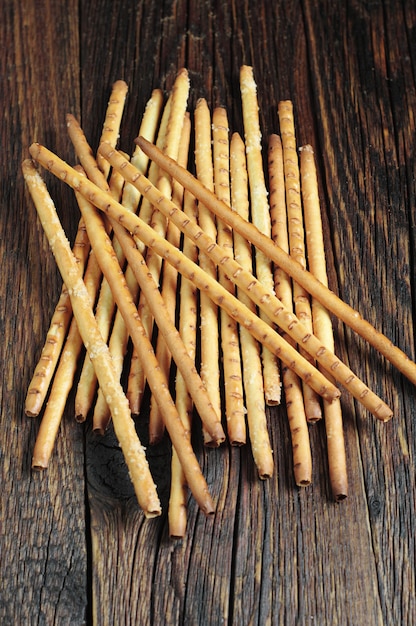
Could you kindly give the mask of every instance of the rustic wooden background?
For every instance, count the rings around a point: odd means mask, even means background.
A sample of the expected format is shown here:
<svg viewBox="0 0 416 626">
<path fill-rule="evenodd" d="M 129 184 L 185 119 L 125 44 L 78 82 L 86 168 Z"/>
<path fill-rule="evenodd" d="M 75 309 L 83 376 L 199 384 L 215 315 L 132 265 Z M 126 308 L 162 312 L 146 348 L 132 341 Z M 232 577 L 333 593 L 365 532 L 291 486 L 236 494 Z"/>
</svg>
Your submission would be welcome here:
<svg viewBox="0 0 416 626">
<path fill-rule="evenodd" d="M 393 407 L 395 415 L 390 424 L 379 424 L 345 393 L 343 403 L 350 486 L 350 497 L 340 504 L 333 503 L 329 487 L 323 423 L 311 428 L 314 469 L 314 485 L 302 491 L 294 487 L 288 426 L 283 406 L 270 412 L 270 429 L 276 460 L 276 477 L 265 483 L 258 481 L 249 449 L 197 450 L 218 508 L 214 519 L 206 520 L 190 500 L 187 538 L 180 542 L 169 541 L 166 517 L 146 522 L 132 494 L 119 449 L 110 434 L 100 441 L 93 438 L 87 428 L 74 423 L 70 401 L 50 468 L 42 474 L 30 472 L 31 455 L 39 422 L 23 415 L 24 396 L 62 283 L 24 187 L 19 165 L 30 143 L 37 139 L 69 161 L 75 158 L 66 135 L 65 114 L 71 112 L 79 117 L 93 147 L 97 144 L 111 85 L 118 78 L 128 81 L 129 93 L 119 146 L 130 152 L 145 102 L 155 86 L 169 90 L 179 67 L 188 67 L 192 84 L 190 111 L 200 96 L 228 108 L 231 129 L 242 131 L 238 79 L 240 64 L 253 65 L 258 88 L 264 137 L 278 130 L 276 106 L 280 99 L 293 99 L 299 143 L 312 143 L 317 154 L 331 287 L 414 359 L 416 170 L 415 159 L 416 65 L 416 5 L 402 0 L 332 2 L 308 0 L 250 2 L 246 0 L 125 0 L 113 3 L 109 0 L 4 0 L 0 5 L 1 152 L 0 161 L 1 344 L 0 515 L 0 624 L 151 624 L 188 625 L 343 624 L 416 624 L 415 583 L 415 407 L 413 386 L 348 330 L 336 323 L 337 351 L 365 381 Z M 77 220 L 70 191 L 57 181 L 47 179 L 67 232 L 73 237 Z M 166 502 L 168 447 L 151 450 L 153 468 Z"/>
</svg>

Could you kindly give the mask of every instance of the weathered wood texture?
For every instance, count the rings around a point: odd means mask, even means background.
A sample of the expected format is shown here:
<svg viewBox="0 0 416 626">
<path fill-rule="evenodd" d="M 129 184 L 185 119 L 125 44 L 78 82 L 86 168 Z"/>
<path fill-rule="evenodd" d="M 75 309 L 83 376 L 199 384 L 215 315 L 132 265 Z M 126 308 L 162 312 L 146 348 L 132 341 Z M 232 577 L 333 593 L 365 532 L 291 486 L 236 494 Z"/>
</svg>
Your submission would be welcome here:
<svg viewBox="0 0 416 626">
<path fill-rule="evenodd" d="M 29 463 L 39 420 L 23 417 L 24 397 L 60 288 L 60 280 L 20 174 L 20 163 L 32 141 L 41 141 L 71 163 L 73 155 L 65 130 L 65 113 L 78 115 L 93 147 L 97 146 L 111 85 L 118 78 L 128 81 L 129 93 L 119 146 L 130 153 L 146 100 L 155 86 L 169 90 L 179 67 L 188 67 L 192 84 L 190 111 L 200 96 L 227 107 L 231 129 L 242 132 L 238 77 L 241 63 L 253 65 L 258 88 L 263 135 L 278 131 L 277 101 L 293 100 L 298 143 L 312 143 L 317 156 L 331 287 L 414 359 L 416 157 L 415 153 L 416 69 L 416 6 L 410 2 L 361 2 L 335 3 L 327 1 L 263 2 L 158 0 L 112 2 L 103 0 L 21 2 L 5 0 L 0 7 L 2 121 L 0 254 L 1 258 L 1 402 L 0 466 L 2 490 L 0 515 L 1 561 L 0 618 L 1 624 L 259 624 L 412 624 L 416 622 L 415 586 L 415 422 L 414 388 L 352 333 L 335 321 L 337 351 L 364 380 L 392 406 L 396 417 L 387 425 L 379 424 L 345 393 L 343 403 L 350 488 L 350 498 L 338 505 L 333 502 L 329 488 L 324 425 L 311 427 L 314 485 L 302 491 L 294 486 L 288 426 L 283 406 L 268 413 L 277 473 L 268 483 L 258 481 L 249 449 L 204 450 L 197 435 L 194 442 L 217 506 L 215 517 L 207 521 L 190 499 L 187 537 L 178 543 L 168 539 L 166 516 L 146 522 L 135 501 L 120 452 L 110 433 L 99 441 L 74 421 L 70 400 L 50 468 L 43 474 L 32 474 Z M 78 218 L 70 193 L 60 182 L 47 178 L 66 230 L 73 236 Z M 166 506 L 169 448 L 166 444 L 150 452 L 151 464 Z M 144 416 L 137 427 L 145 433 Z"/>
</svg>

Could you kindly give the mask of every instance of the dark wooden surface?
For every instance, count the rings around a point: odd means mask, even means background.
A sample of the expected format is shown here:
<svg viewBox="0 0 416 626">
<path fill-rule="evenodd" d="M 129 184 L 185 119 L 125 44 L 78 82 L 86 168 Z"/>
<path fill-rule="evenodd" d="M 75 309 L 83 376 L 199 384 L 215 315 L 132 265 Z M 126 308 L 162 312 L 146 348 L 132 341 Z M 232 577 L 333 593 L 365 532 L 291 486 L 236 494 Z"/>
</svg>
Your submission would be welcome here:
<svg viewBox="0 0 416 626">
<path fill-rule="evenodd" d="M 70 399 L 49 471 L 32 474 L 29 464 L 39 422 L 22 414 L 26 390 L 62 283 L 21 179 L 20 164 L 31 141 L 40 141 L 69 161 L 75 159 L 64 128 L 67 111 L 78 116 L 91 143 L 96 148 L 112 82 L 120 78 L 128 81 L 129 93 L 119 145 L 130 153 L 144 105 L 154 87 L 169 90 L 179 67 L 188 67 L 192 85 L 190 111 L 200 96 L 228 108 L 231 129 L 242 131 L 238 79 L 240 64 L 253 65 L 258 88 L 263 135 L 278 131 L 277 101 L 293 99 L 298 143 L 312 143 L 317 156 L 331 287 L 414 359 L 416 157 L 415 152 L 416 74 L 416 3 L 401 1 L 341 2 L 298 0 L 291 2 L 149 0 L 121 1 L 4 0 L 0 6 L 1 152 L 0 281 L 1 323 L 0 538 L 0 624 L 151 624 L 234 625 L 297 624 L 416 624 L 415 583 L 415 407 L 413 386 L 341 324 L 335 323 L 337 352 L 395 410 L 392 422 L 380 425 L 346 394 L 342 397 L 351 495 L 339 505 L 332 501 L 328 479 L 324 424 L 311 427 L 314 483 L 303 491 L 294 486 L 289 434 L 284 407 L 270 411 L 270 428 L 277 474 L 265 484 L 257 479 L 249 448 L 205 451 L 196 440 L 196 448 L 217 506 L 214 519 L 206 520 L 190 500 L 187 537 L 181 542 L 169 541 L 166 517 L 145 522 L 132 493 L 120 452 L 110 432 L 103 440 L 93 439 L 88 428 L 75 423 Z M 70 238 L 78 221 L 70 191 L 49 176 L 48 183 Z M 161 446 L 149 454 L 166 505 L 168 448 Z"/>
</svg>

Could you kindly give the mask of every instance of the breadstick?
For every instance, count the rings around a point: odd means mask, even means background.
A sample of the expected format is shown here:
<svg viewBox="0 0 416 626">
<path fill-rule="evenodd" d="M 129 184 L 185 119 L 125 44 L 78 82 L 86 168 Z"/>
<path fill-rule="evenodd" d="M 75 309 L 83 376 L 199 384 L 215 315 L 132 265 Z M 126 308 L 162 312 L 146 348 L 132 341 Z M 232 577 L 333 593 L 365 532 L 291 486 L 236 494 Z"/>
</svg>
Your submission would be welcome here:
<svg viewBox="0 0 416 626">
<path fill-rule="evenodd" d="M 91 147 L 87 141 L 78 121 L 72 114 L 67 114 L 66 118 L 68 133 L 74 147 L 76 154 L 83 169 L 88 173 L 88 177 L 98 186 L 108 191 L 109 187 L 106 178 L 103 173 L 99 168 Z"/>
<path fill-rule="evenodd" d="M 201 352 L 201 377 L 217 412 L 221 414 L 219 351 L 218 312 L 218 308 L 208 295 L 202 290 L 200 294 L 200 330 Z M 214 187 L 211 140 L 211 114 L 205 99 L 199 99 L 196 105 L 194 113 L 195 131 L 195 157 L 196 175 L 203 185 L 213 191 Z M 203 231 L 207 233 L 212 239 L 216 239 L 217 232 L 214 215 L 200 202 L 198 209 L 198 222 Z M 199 257 L 199 266 L 213 279 L 217 279 L 217 271 L 215 266 L 205 254 L 200 252 Z M 210 441 L 204 431 L 204 440 L 207 445 Z"/>
<path fill-rule="evenodd" d="M 88 357 L 84 361 L 79 379 L 75 399 L 75 419 L 79 422 L 84 422 L 92 406 L 97 386 L 97 377 L 93 365 Z M 103 338 L 107 342 L 114 313 L 115 307 L 115 302 L 108 281 L 101 274 L 97 274 L 97 290 L 100 285 L 99 293 L 95 311 L 95 315 L 98 327 Z M 114 198 L 118 200 L 121 193 L 121 182 L 119 177 L 113 171 L 108 188 Z M 123 254 L 119 246 L 115 242 L 119 262 L 124 263 Z M 101 174 L 101 188 L 105 191 L 108 187 L 104 178 Z M 79 204 L 85 201 L 79 194 L 76 197 Z M 92 259 L 96 265 L 96 255 L 94 250 L 93 252 L 94 256 Z M 107 231 L 111 230 L 107 223 Z M 94 159 L 92 159 L 92 168 L 93 164 Z M 95 177 L 99 180 L 99 176 Z"/>
<path fill-rule="evenodd" d="M 244 64 L 240 70 L 240 85 L 246 150 L 248 175 L 251 201 L 251 219 L 254 225 L 266 236 L 270 237 L 271 232 L 270 213 L 264 174 L 261 146 L 261 134 L 258 111 L 257 88 L 253 74 L 253 68 Z M 264 387 L 266 402 L 270 405 L 280 404 L 281 388 L 279 365 L 275 356 L 263 348 L 262 353 Z M 274 290 L 272 269 L 270 259 L 260 250 L 255 250 L 255 257 L 256 277 L 272 294 Z M 262 311 L 260 315 L 267 321 L 271 323 Z"/>
<path fill-rule="evenodd" d="M 127 84 L 121 80 L 117 80 L 113 85 L 108 104 L 105 119 L 101 136 L 100 143 L 107 143 L 114 148 L 117 144 L 119 136 L 119 132 L 127 94 L 128 90 Z M 110 166 L 101 156 L 97 154 L 97 163 L 99 168 L 103 173 L 105 180 L 108 177 Z"/>
<path fill-rule="evenodd" d="M 303 268 L 286 253 L 265 236 L 252 224 L 247 222 L 223 203 L 217 199 L 215 195 L 203 186 L 192 174 L 164 155 L 153 145 L 140 138 L 135 139 L 146 153 L 164 168 L 199 200 L 207 205 L 212 212 L 229 224 L 235 230 L 248 239 L 251 243 L 265 252 L 269 258 L 288 273 L 293 279 L 304 287 L 312 295 L 349 326 L 365 339 L 411 381 L 416 385 L 416 364 L 384 335 L 378 331 L 356 311 L 349 305 L 344 302 L 324 285 L 314 278 L 313 274 Z M 380 417 L 384 422 L 391 418 L 392 414 L 381 412 Z"/>
<path fill-rule="evenodd" d="M 281 101 L 278 106 L 278 111 L 283 149 L 283 160 L 284 166 L 288 230 L 289 236 L 289 254 L 305 269 L 306 264 L 303 217 L 300 188 L 300 181 L 293 112 L 293 104 L 289 101 Z M 309 331 L 312 332 L 312 324 L 311 305 L 308 292 L 295 281 L 292 286 L 295 313 Z M 304 384 L 303 389 L 305 410 L 308 421 L 315 422 L 322 418 L 322 411 L 320 402 L 316 393 Z M 298 348 L 306 358 L 312 358 L 302 350 L 302 345 Z"/>
<path fill-rule="evenodd" d="M 169 530 L 170 536 L 179 538 L 185 535 L 187 516 L 186 505 L 187 493 L 187 486 L 185 477 L 175 450 L 173 448 L 171 466 L 171 484 L 168 510 Z M 196 354 L 197 332 L 197 291 L 193 283 L 183 276 L 180 287 L 179 316 L 179 333 L 190 356 L 194 361 Z M 178 412 L 186 431 L 190 434 L 192 421 L 193 403 L 185 382 L 180 370 L 178 369 L 175 386 L 176 394 L 175 401 Z M 192 218 L 197 220 L 197 204 L 195 198 L 185 190 L 184 197 L 184 212 Z M 198 256 L 197 246 L 186 237 L 183 244 L 183 253 L 196 264 Z"/>
<path fill-rule="evenodd" d="M 165 132 L 163 150 L 167 154 L 177 159 L 183 123 L 189 92 L 189 77 L 186 69 L 182 68 L 178 73 L 171 91 L 169 114 Z M 149 429 L 150 444 L 155 444 L 161 439 L 164 428 L 163 420 L 159 412 L 153 405 L 158 400 L 152 396 Z M 149 249 L 146 253 L 146 263 L 155 280 L 159 284 L 162 265 L 162 259 Z M 141 294 L 139 304 L 140 315 L 148 336 L 152 337 L 153 320 L 146 300 Z M 154 207 L 150 222 L 155 232 L 164 237 L 166 235 L 167 223 L 166 217 Z M 166 197 L 172 198 L 172 185 L 170 177 L 162 170 L 158 170 L 158 175 L 156 185 Z M 165 375 L 169 379 L 169 372 L 165 371 Z M 165 367 L 165 363 L 160 363 L 161 367 Z"/>
<path fill-rule="evenodd" d="M 319 281 L 328 287 L 328 280 L 326 267 L 321 215 L 315 162 L 312 146 L 306 145 L 301 149 L 300 160 L 304 214 L 309 269 Z M 339 501 L 346 498 L 348 494 L 348 484 L 341 404 L 338 398 L 333 404 L 323 403 L 325 424 L 327 436 L 328 460 L 331 487 L 335 500 Z M 312 313 L 314 332 L 324 345 L 334 351 L 334 339 L 331 320 L 328 311 L 323 305 L 313 298 L 312 303 Z"/>
<path fill-rule="evenodd" d="M 86 197 L 98 208 L 113 219 L 122 222 L 126 229 L 169 262 L 174 263 L 179 272 L 194 282 L 199 289 L 209 294 L 215 303 L 223 308 L 242 325 L 249 329 L 251 333 L 298 373 L 301 378 L 309 381 L 310 385 L 329 400 L 340 395 L 339 390 L 324 376 L 285 341 L 268 325 L 250 311 L 198 266 L 194 264 L 177 249 L 155 233 L 151 227 L 146 224 L 136 215 L 128 211 L 107 194 L 49 150 L 37 142 L 30 146 L 29 150 L 34 159 L 63 181 Z M 181 213 L 173 203 L 162 196 L 158 190 L 125 159 L 123 155 L 103 144 L 100 148 L 115 168 L 120 170 L 130 182 L 138 186 L 142 193 L 161 209 L 162 205 L 171 218 Z M 248 282 L 239 278 L 242 273 L 247 279 L 247 275 L 239 265 L 237 275 L 233 277 L 246 293 L 250 294 L 258 282 L 251 274 Z M 327 368 L 331 369 L 331 364 L 336 363 L 335 372 L 346 367 L 334 356 L 325 351 L 319 355 L 321 360 L 328 361 Z M 208 238 L 210 243 L 203 247 L 204 252 L 211 255 L 213 250 L 219 250 L 220 262 L 227 258 L 224 252 Z M 202 240 L 206 243 L 203 231 L 195 224 L 198 233 L 192 238 L 198 245 Z M 193 222 L 186 215 L 184 223 L 181 217 L 176 225 L 182 229 Z M 301 324 L 290 316 L 291 332 Z"/>
<path fill-rule="evenodd" d="M 240 326 L 241 351 L 243 367 L 243 373 L 249 433 L 252 448 L 253 456 L 260 478 L 265 479 L 271 476 L 274 470 L 273 456 L 267 426 L 267 421 L 263 383 L 263 377 L 259 344 L 246 328 Z M 249 213 L 248 182 L 244 142 L 238 134 L 234 132 L 231 142 L 231 174 L 232 206 L 244 219 L 248 221 Z M 244 269 L 251 270 L 252 264 L 252 253 L 250 243 L 238 234 L 234 232 L 234 251 L 236 259 Z M 238 289 L 238 299 L 255 314 L 255 305 L 245 293 Z"/>
<path fill-rule="evenodd" d="M 232 445 L 242 445 L 246 443 L 245 411 L 243 393 L 241 358 L 237 322 L 224 311 L 220 310 L 220 319 L 222 356 L 224 379 L 225 409 L 227 424 L 228 436 Z M 230 179 L 228 124 L 226 109 L 218 107 L 213 111 L 213 141 L 214 185 L 217 196 L 230 206 Z M 231 229 L 218 219 L 217 226 L 217 242 L 233 256 L 233 237 Z M 219 272 L 219 281 L 230 293 L 235 294 L 234 284 L 224 273 Z"/>
<path fill-rule="evenodd" d="M 53 375 L 55 371 L 72 316 L 72 309 L 67 288 L 63 285 L 59 299 L 54 311 L 41 355 L 28 388 L 25 404 L 25 414 L 31 417 L 39 415 L 46 397 Z M 74 255 L 79 265 L 80 272 L 83 273 L 90 249 L 87 233 L 83 218 L 79 223 L 73 249 Z"/>
<path fill-rule="evenodd" d="M 305 409 L 302 382 L 292 370 L 285 366 L 281 369 L 286 403 L 286 409 L 291 433 L 293 461 L 295 481 L 298 486 L 308 486 L 312 480 L 312 460 L 307 420 Z M 276 135 L 272 135 L 269 139 L 268 164 L 269 169 L 270 203 L 272 230 L 272 238 L 275 244 L 287 252 L 289 248 L 285 187 L 284 182 L 284 169 L 281 139 Z M 280 268 L 276 266 L 274 275 L 276 295 L 289 310 L 293 309 L 291 278 Z"/>
<path fill-rule="evenodd" d="M 139 133 L 147 139 L 153 142 L 155 138 L 163 104 L 163 92 L 159 89 L 154 89 L 150 98 L 146 104 L 142 119 L 140 124 Z M 123 186 L 122 202 L 123 206 L 132 211 L 136 212 L 138 208 L 141 196 L 140 192 L 132 185 L 127 183 Z M 146 174 L 148 168 L 149 162 L 147 155 L 136 145 L 134 152 L 131 158 L 132 164 L 143 173 Z"/>
<path fill-rule="evenodd" d="M 178 274 L 176 269 L 170 264 L 164 264 L 162 288 L 162 297 L 171 320 L 175 321 L 177 293 L 177 280 Z M 163 420 L 157 404 L 152 398 L 149 419 L 149 437 L 150 443 L 155 443 L 162 438 L 164 429 Z M 184 117 L 180 141 L 178 148 L 178 162 L 182 165 L 186 167 L 188 162 L 191 127 L 190 117 L 186 115 Z M 159 363 L 168 378 L 171 366 L 171 355 L 162 333 L 157 335 L 156 354 Z M 168 240 L 174 246 L 179 247 L 181 235 L 180 230 L 170 221 L 167 226 L 167 231 L 166 235 Z M 183 187 L 175 181 L 175 185 L 172 185 L 172 200 L 177 207 L 182 207 L 183 195 Z"/>
<path fill-rule="evenodd" d="M 141 360 L 133 346 L 133 351 L 130 364 L 127 387 L 127 395 L 132 412 L 136 414 L 139 414 L 146 383 Z M 172 99 L 170 95 L 163 109 L 157 137 L 156 144 L 162 150 L 165 145 L 166 131 L 170 115 Z M 151 219 L 154 209 L 150 202 L 143 197 L 140 208 L 140 217 L 145 223 L 150 224 Z M 146 329 L 150 329 L 152 322 L 149 310 L 145 305 L 144 300 L 139 300 L 138 309 L 143 325 Z M 151 161 L 148 170 L 148 178 L 153 184 L 157 183 L 159 172 L 159 167 L 155 162 Z M 141 253 L 145 256 L 146 252 L 145 245 L 140 240 L 136 240 L 136 244 Z"/>
<path fill-rule="evenodd" d="M 71 299 L 74 316 L 77 321 L 79 331 L 91 358 L 93 358 L 101 387 L 106 391 L 107 398 L 112 410 L 115 432 L 123 452 L 138 501 L 146 517 L 154 517 L 160 515 L 161 511 L 160 503 L 153 480 L 150 473 L 144 450 L 137 435 L 122 388 L 114 376 L 111 358 L 107 347 L 98 330 L 86 288 L 56 213 L 55 207 L 43 181 L 30 160 L 25 160 L 22 165 L 25 180 L 29 188 L 42 224 Z"/>
</svg>

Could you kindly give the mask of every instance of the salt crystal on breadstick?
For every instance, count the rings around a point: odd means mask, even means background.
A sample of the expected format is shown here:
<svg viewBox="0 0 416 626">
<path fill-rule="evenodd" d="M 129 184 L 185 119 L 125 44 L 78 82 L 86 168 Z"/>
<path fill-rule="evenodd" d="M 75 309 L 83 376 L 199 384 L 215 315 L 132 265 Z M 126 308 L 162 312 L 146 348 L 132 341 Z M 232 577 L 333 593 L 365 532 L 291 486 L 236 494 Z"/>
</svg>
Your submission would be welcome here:
<svg viewBox="0 0 416 626">
<path fill-rule="evenodd" d="M 43 181 L 30 160 L 25 160 L 22 166 L 26 183 L 29 187 L 43 227 L 50 243 L 51 248 L 71 298 L 72 306 L 80 334 L 90 356 L 94 362 L 101 387 L 105 390 L 108 402 L 112 410 L 115 432 L 123 452 L 138 501 L 146 517 L 154 517 L 160 515 L 161 511 L 160 503 L 153 480 L 150 473 L 144 450 L 138 438 L 125 395 L 115 376 L 109 351 L 98 330 L 88 294 L 78 267 L 56 213 L 55 208 Z"/>
</svg>

